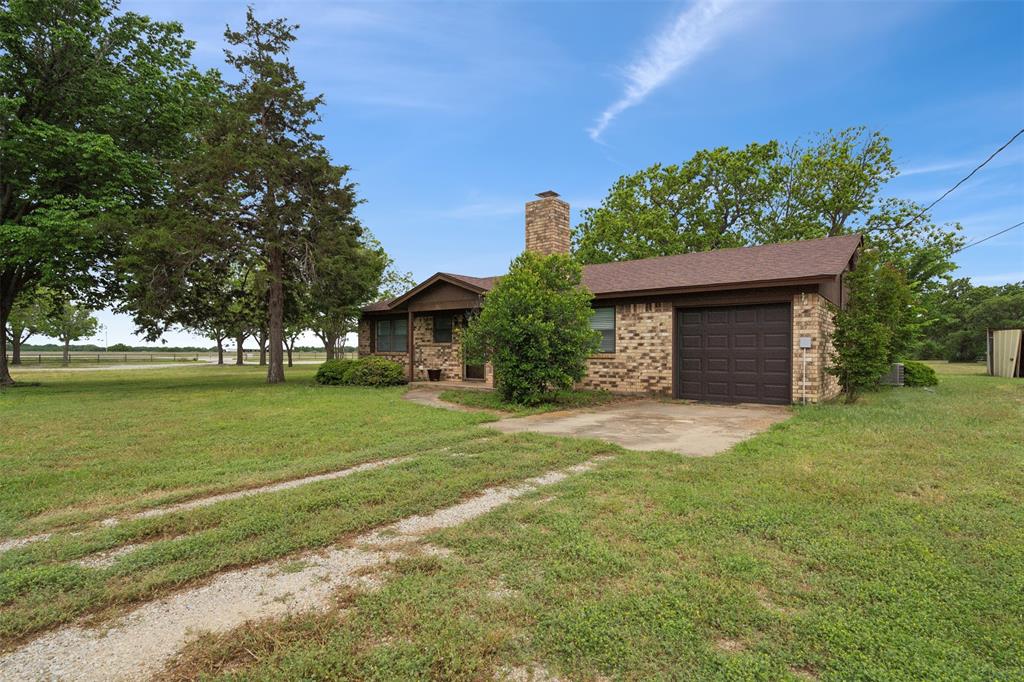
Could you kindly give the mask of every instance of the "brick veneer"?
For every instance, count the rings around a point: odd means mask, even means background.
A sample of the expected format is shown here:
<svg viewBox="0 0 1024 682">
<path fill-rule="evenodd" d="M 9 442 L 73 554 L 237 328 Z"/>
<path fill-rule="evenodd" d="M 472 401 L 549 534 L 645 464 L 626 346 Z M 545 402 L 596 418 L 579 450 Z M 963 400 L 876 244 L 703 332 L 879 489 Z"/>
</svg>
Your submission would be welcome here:
<svg viewBox="0 0 1024 682">
<path fill-rule="evenodd" d="M 526 238 L 525 242 L 526 250 L 544 255 L 559 254 L 568 254 L 570 250 L 570 205 L 559 198 L 556 193 L 541 193 L 541 198 L 527 203 L 525 208 Z"/>
<path fill-rule="evenodd" d="M 792 368 L 792 402 L 809 402 L 814 403 L 833 398 L 839 394 L 840 388 L 836 377 L 827 372 L 831 347 L 831 335 L 834 328 L 834 317 L 831 304 L 818 293 L 803 293 L 794 295 L 792 305 L 792 341 L 793 345 Z M 812 348 L 805 350 L 798 346 L 801 335 L 811 337 Z M 806 380 L 804 375 L 806 354 Z"/>
<path fill-rule="evenodd" d="M 441 369 L 441 381 L 463 381 L 464 370 L 462 348 L 457 329 L 453 334 L 453 341 L 449 343 L 434 343 L 433 338 L 433 314 L 416 314 L 413 320 L 413 342 L 414 350 L 413 381 L 428 381 L 427 369 Z M 408 353 L 376 353 L 372 351 L 370 323 L 365 319 L 360 322 L 359 331 L 359 356 L 377 355 L 397 361 L 408 371 Z M 467 380 L 468 384 L 493 386 L 493 370 L 489 362 L 485 367 L 485 377 L 484 381 L 474 380 Z M 463 319 L 463 315 L 455 314 L 456 327 Z"/>
<path fill-rule="evenodd" d="M 625 393 L 643 393 L 672 396 L 672 340 L 673 308 L 669 302 L 653 302 L 616 305 L 616 349 L 614 354 L 598 354 L 589 358 L 587 376 L 579 383 L 582 388 L 599 389 Z"/>
</svg>

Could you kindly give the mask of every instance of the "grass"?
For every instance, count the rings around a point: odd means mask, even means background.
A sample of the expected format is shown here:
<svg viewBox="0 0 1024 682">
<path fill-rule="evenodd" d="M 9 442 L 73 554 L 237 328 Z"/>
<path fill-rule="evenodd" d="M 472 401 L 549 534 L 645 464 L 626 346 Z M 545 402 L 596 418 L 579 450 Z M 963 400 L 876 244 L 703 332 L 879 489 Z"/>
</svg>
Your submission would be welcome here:
<svg viewBox="0 0 1024 682">
<path fill-rule="evenodd" d="M 596 442 L 572 442 L 536 436 L 508 437 L 476 428 L 490 416 L 428 409 L 402 400 L 400 391 L 316 386 L 311 383 L 313 368 L 291 370 L 288 385 L 266 386 L 259 368 L 204 368 L 34 375 L 43 385 L 0 393 L 1 441 L 0 524 L 4 537 L 43 530 L 54 532 L 47 541 L 0 553 L 0 646 L 85 614 L 100 614 L 191 584 L 223 570 L 285 556 L 305 549 L 325 546 L 375 526 L 451 504 L 483 488 L 524 478 L 587 459 L 608 447 Z M 344 478 L 107 527 L 88 523 L 121 513 L 208 494 L 327 471 L 389 457 L 408 457 L 406 461 Z M 73 560 L 132 543 L 149 543 L 103 569 L 83 568 Z"/>
<path fill-rule="evenodd" d="M 609 403 L 617 398 L 607 391 L 589 390 L 558 391 L 552 394 L 549 399 L 538 405 L 526 406 L 504 401 L 498 392 L 467 389 L 449 389 L 440 393 L 440 399 L 474 408 L 507 412 L 521 416 L 555 411 L 593 407 Z"/>
<path fill-rule="evenodd" d="M 426 557 L 399 562 L 381 590 L 364 593 L 342 592 L 332 612 L 249 626 L 223 636 L 201 638 L 168 672 L 170 678 L 206 674 L 225 679 L 484 679 L 503 672 L 532 669 L 571 679 L 1022 679 L 1024 669 L 1024 382 L 982 376 L 976 367 L 948 365 L 935 390 L 893 389 L 865 396 L 859 404 L 797 407 L 795 417 L 717 457 L 688 459 L 656 453 L 624 453 L 595 470 L 533 494 L 470 523 L 431 538 L 453 550 L 451 558 Z"/>
</svg>

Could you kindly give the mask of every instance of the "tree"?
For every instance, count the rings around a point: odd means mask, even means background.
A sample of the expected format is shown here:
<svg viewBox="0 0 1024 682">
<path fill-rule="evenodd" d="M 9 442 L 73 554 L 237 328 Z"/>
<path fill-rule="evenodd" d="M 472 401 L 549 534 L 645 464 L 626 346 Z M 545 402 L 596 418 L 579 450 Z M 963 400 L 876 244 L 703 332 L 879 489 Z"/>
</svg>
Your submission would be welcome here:
<svg viewBox="0 0 1024 682">
<path fill-rule="evenodd" d="M 903 273 L 891 264 L 883 262 L 876 252 L 869 250 L 862 254 L 856 266 L 845 279 L 850 291 L 847 308 L 835 312 L 835 329 L 832 336 L 831 366 L 827 370 L 837 377 L 849 403 L 855 402 L 861 393 L 875 387 L 892 362 L 903 359 L 913 340 L 915 317 L 912 291 Z"/>
<path fill-rule="evenodd" d="M 751 144 L 737 151 L 724 148 L 700 151 L 683 164 L 664 166 L 657 164 L 632 175 L 620 177 L 599 208 L 586 209 L 572 236 L 575 254 L 585 263 L 600 263 L 739 246 L 861 233 L 868 247 L 877 247 L 884 257 L 905 272 L 917 291 L 933 286 L 953 269 L 951 255 L 962 244 L 958 225 L 938 226 L 915 203 L 880 196 L 883 188 L 897 173 L 889 140 L 879 133 L 860 127 L 816 135 L 807 142 Z"/>
<path fill-rule="evenodd" d="M 21 365 L 21 347 L 31 336 L 41 332 L 46 326 L 48 318 L 54 312 L 54 303 L 51 293 L 44 289 L 38 289 L 30 292 L 24 292 L 15 302 L 9 315 L 7 326 L 4 330 L 12 347 L 11 365 Z"/>
<path fill-rule="evenodd" d="M 115 14 L 115 0 L 11 0 L 0 4 L 0 328 L 6 327 L 16 297 L 41 286 L 73 299 L 94 302 L 111 294 L 113 285 L 106 266 L 124 242 L 122 232 L 135 209 L 153 202 L 162 185 L 161 161 L 178 155 L 209 91 L 209 80 L 189 63 L 192 44 L 183 37 L 181 24 L 156 22 L 134 13 Z M 6 336 L 0 333 L 0 385 L 13 383 L 6 360 Z"/>
<path fill-rule="evenodd" d="M 486 356 L 493 363 L 498 389 L 505 400 L 523 404 L 535 404 L 542 401 L 553 391 L 569 389 L 586 375 L 586 360 L 598 347 L 598 334 L 590 328 L 592 294 L 582 284 L 582 268 L 573 258 L 559 254 L 544 256 L 526 251 L 513 261 L 507 274 L 500 279 L 486 296 L 484 305 L 478 315 L 472 317 L 462 339 L 469 356 L 482 359 Z"/>
<path fill-rule="evenodd" d="M 1024 282 L 997 286 L 974 286 L 968 278 L 950 280 L 942 287 L 926 292 L 922 298 L 925 316 L 928 321 L 927 334 L 913 350 L 913 356 L 929 359 L 942 359 L 954 362 L 971 362 L 984 358 L 986 353 L 986 330 L 992 328 L 1024 328 Z"/>
<path fill-rule="evenodd" d="M 69 303 L 63 303 L 48 320 L 43 330 L 44 334 L 58 339 L 63 346 L 62 364 L 66 366 L 69 362 L 70 342 L 91 336 L 96 333 L 99 327 L 98 320 L 92 315 L 93 311 L 86 307 Z"/>
</svg>

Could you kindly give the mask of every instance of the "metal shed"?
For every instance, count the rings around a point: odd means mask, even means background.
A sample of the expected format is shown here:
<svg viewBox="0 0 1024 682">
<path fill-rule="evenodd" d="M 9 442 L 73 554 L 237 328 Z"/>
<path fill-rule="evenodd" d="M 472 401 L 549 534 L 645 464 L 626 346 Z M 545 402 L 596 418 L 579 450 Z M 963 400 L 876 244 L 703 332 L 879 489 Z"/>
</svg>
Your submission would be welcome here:
<svg viewBox="0 0 1024 682">
<path fill-rule="evenodd" d="M 1011 378 L 1024 376 L 1024 367 L 1022 367 L 1022 342 L 1024 342 L 1024 329 L 1001 329 L 997 330 L 989 329 L 988 333 L 987 350 L 987 369 L 989 375 Z"/>
</svg>

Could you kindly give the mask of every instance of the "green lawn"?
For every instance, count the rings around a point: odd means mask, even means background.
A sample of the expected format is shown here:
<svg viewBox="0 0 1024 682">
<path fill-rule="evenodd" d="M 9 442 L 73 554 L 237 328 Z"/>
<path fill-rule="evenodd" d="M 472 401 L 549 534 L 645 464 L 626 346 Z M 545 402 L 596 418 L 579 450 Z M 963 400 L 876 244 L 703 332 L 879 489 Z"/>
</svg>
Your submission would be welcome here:
<svg viewBox="0 0 1024 682">
<path fill-rule="evenodd" d="M 450 559 L 431 557 L 401 563 L 380 592 L 344 595 L 335 613 L 246 628 L 227 636 L 200 640 L 172 673 L 232 671 L 223 678 L 256 679 L 402 678 L 487 679 L 496 671 L 538 667 L 566 679 L 1022 679 L 1024 667 L 1024 382 L 982 377 L 975 366 L 947 366 L 936 390 L 904 389 L 869 395 L 857 406 L 828 405 L 798 408 L 794 419 L 722 455 L 704 460 L 625 452 L 609 463 L 433 539 L 455 551 Z"/>
<path fill-rule="evenodd" d="M 43 376 L 43 385 L 0 394 L 3 479 L 0 483 L 1 538 L 59 526 L 54 539 L 0 555 L 0 637 L 8 642 L 83 614 L 106 615 L 111 610 L 199 580 L 217 571 L 325 545 L 402 516 L 447 505 L 493 483 L 518 480 L 608 451 L 618 455 L 595 470 L 543 489 L 464 526 L 431 537 L 454 553 L 399 561 L 378 592 L 340 592 L 335 610 L 256 625 L 195 643 L 167 674 L 170 678 L 202 675 L 246 679 L 491 679 L 498 673 L 533 668 L 567 679 L 1021 679 L 1024 664 L 1024 382 L 986 377 L 977 366 L 941 365 L 938 388 L 889 390 L 866 396 L 860 404 L 796 407 L 793 419 L 714 458 L 626 452 L 593 441 L 498 435 L 481 428 L 490 416 L 433 410 L 400 400 L 401 389 L 316 388 L 309 381 L 312 370 L 293 370 L 287 386 L 266 387 L 257 368 L 206 368 Z M 399 455 L 411 457 L 405 463 L 283 492 L 105 528 L 82 524 L 119 511 Z M 96 550 L 149 539 L 156 541 L 106 569 L 85 569 L 67 561 Z"/>
</svg>

